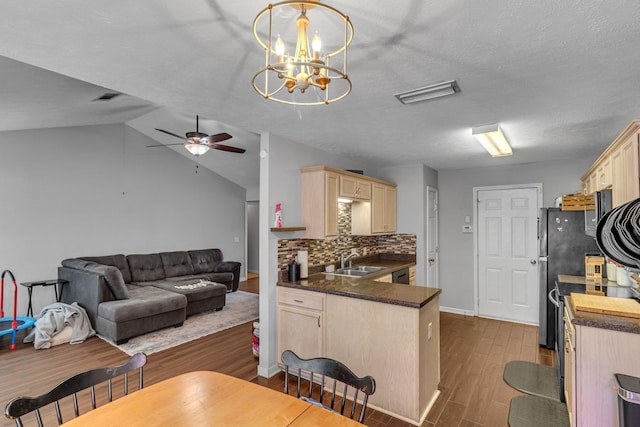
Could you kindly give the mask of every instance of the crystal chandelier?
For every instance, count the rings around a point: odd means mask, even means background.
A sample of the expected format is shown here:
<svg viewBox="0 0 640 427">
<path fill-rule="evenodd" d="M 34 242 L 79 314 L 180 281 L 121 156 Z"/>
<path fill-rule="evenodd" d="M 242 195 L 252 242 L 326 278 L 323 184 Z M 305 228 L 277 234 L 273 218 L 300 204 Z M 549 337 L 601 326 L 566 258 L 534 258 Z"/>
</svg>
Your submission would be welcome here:
<svg viewBox="0 0 640 427">
<path fill-rule="evenodd" d="M 258 42 L 265 50 L 265 66 L 254 75 L 252 82 L 254 89 L 267 99 L 283 103 L 297 105 L 316 105 L 327 104 L 344 98 L 351 90 L 351 83 L 347 74 L 347 50 L 353 38 L 353 26 L 349 18 L 331 6 L 324 5 L 316 1 L 287 1 L 269 5 L 257 15 L 253 24 L 254 34 Z M 289 51 L 294 45 L 290 40 L 295 40 L 294 54 Z M 314 37 L 309 38 L 310 30 L 314 30 Z M 295 18 L 295 27 L 291 24 Z"/>
</svg>

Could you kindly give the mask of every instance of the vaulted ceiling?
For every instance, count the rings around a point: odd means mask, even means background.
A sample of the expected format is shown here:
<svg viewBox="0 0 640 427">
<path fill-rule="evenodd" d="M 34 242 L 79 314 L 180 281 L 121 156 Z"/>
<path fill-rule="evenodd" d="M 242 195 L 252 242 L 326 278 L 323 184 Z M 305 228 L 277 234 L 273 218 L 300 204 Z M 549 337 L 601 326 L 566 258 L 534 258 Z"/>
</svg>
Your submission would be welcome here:
<svg viewBox="0 0 640 427">
<path fill-rule="evenodd" d="M 268 3 L 254 0 L 240 1 L 199 0 L 171 1 L 146 0 L 101 2 L 31 0 L 27 2 L 3 2 L 0 6 L 0 130 L 126 122 L 164 143 L 170 141 L 149 131 L 158 126 L 181 133 L 191 130 L 190 121 L 197 114 L 205 118 L 208 134 L 233 129 L 235 145 L 253 149 L 245 158 L 257 165 L 257 133 L 267 131 L 377 166 L 423 163 L 437 170 L 527 163 L 598 155 L 632 119 L 640 117 L 640 55 L 636 54 L 640 36 L 640 1 L 605 2 L 597 0 L 477 0 L 325 1 L 350 16 L 356 31 L 349 53 L 349 75 L 354 87 L 350 95 L 334 104 L 312 107 L 286 106 L 262 99 L 251 87 L 251 77 L 264 64 L 264 54 L 251 33 L 253 19 Z M 472 138 L 470 127 L 499 122 L 513 147 L 514 156 L 494 159 Z M 448 98 L 402 106 L 393 94 L 449 79 L 456 79 L 462 91 Z M 90 101 L 108 89 L 129 95 L 98 105 Z"/>
</svg>

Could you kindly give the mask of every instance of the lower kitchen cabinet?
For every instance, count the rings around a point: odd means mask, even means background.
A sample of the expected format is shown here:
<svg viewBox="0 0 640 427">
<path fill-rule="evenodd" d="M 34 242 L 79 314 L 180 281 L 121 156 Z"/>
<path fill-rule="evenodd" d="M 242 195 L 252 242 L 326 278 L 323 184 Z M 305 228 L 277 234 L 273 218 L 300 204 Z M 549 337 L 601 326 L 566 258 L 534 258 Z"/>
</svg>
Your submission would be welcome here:
<svg viewBox="0 0 640 427">
<path fill-rule="evenodd" d="M 392 274 L 388 274 L 376 279 L 374 280 L 378 282 L 392 283 Z"/>
<path fill-rule="evenodd" d="M 277 287 L 278 307 L 277 311 L 278 333 L 278 362 L 284 350 L 290 350 L 303 358 L 322 357 L 326 355 L 326 319 L 325 311 L 326 293 L 301 291 L 289 288 Z"/>
<path fill-rule="evenodd" d="M 566 360 L 565 382 L 569 382 L 569 387 L 565 389 L 569 396 L 568 405 L 571 415 L 572 426 L 589 427 L 618 426 L 618 408 L 617 395 L 614 389 L 615 383 L 614 374 L 620 373 L 640 378 L 640 364 L 637 359 L 640 352 L 640 334 L 583 325 L 574 323 L 575 332 L 573 336 L 575 347 L 569 349 L 569 356 Z M 572 308 L 565 313 L 572 320 L 575 316 L 575 312 Z"/>
<path fill-rule="evenodd" d="M 575 400 L 574 396 L 576 395 L 574 374 L 576 356 L 575 345 L 575 329 L 569 318 L 569 314 L 565 308 L 564 319 L 564 327 L 565 341 L 564 345 L 565 359 L 564 376 L 565 380 L 564 385 L 564 391 L 565 399 L 569 415 L 570 423 L 571 427 L 577 426 L 576 412 L 575 407 Z"/>
</svg>

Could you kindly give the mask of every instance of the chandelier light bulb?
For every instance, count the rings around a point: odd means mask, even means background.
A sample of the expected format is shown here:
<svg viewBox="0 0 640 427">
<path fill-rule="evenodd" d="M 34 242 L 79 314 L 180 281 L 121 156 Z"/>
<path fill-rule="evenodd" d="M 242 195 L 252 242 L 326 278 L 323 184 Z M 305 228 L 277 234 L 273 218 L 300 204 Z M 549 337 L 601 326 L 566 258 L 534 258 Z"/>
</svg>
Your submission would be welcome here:
<svg viewBox="0 0 640 427">
<path fill-rule="evenodd" d="M 278 35 L 278 36 L 275 43 L 275 51 L 276 53 L 279 57 L 283 55 L 285 51 L 285 46 L 283 41 L 279 34 Z"/>
<path fill-rule="evenodd" d="M 314 60 L 318 60 L 320 56 L 320 53 L 322 45 L 321 39 L 318 35 L 316 31 L 314 36 L 312 40 L 312 48 L 314 56 Z"/>
</svg>

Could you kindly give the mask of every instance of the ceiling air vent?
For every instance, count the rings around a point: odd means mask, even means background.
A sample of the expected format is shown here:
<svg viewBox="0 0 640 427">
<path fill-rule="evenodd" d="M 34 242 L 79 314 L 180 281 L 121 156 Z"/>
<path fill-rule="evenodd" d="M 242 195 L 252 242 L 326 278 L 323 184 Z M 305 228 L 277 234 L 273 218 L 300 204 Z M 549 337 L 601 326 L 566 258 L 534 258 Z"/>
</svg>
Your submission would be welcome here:
<svg viewBox="0 0 640 427">
<path fill-rule="evenodd" d="M 401 93 L 395 94 L 395 96 L 402 104 L 409 104 L 438 98 L 454 94 L 461 91 L 455 80 L 443 82 L 434 84 L 420 88 Z"/>
<path fill-rule="evenodd" d="M 116 97 L 117 97 L 123 94 L 115 92 L 114 92 L 107 92 L 97 98 L 92 100 L 93 101 L 109 101 Z"/>
</svg>

